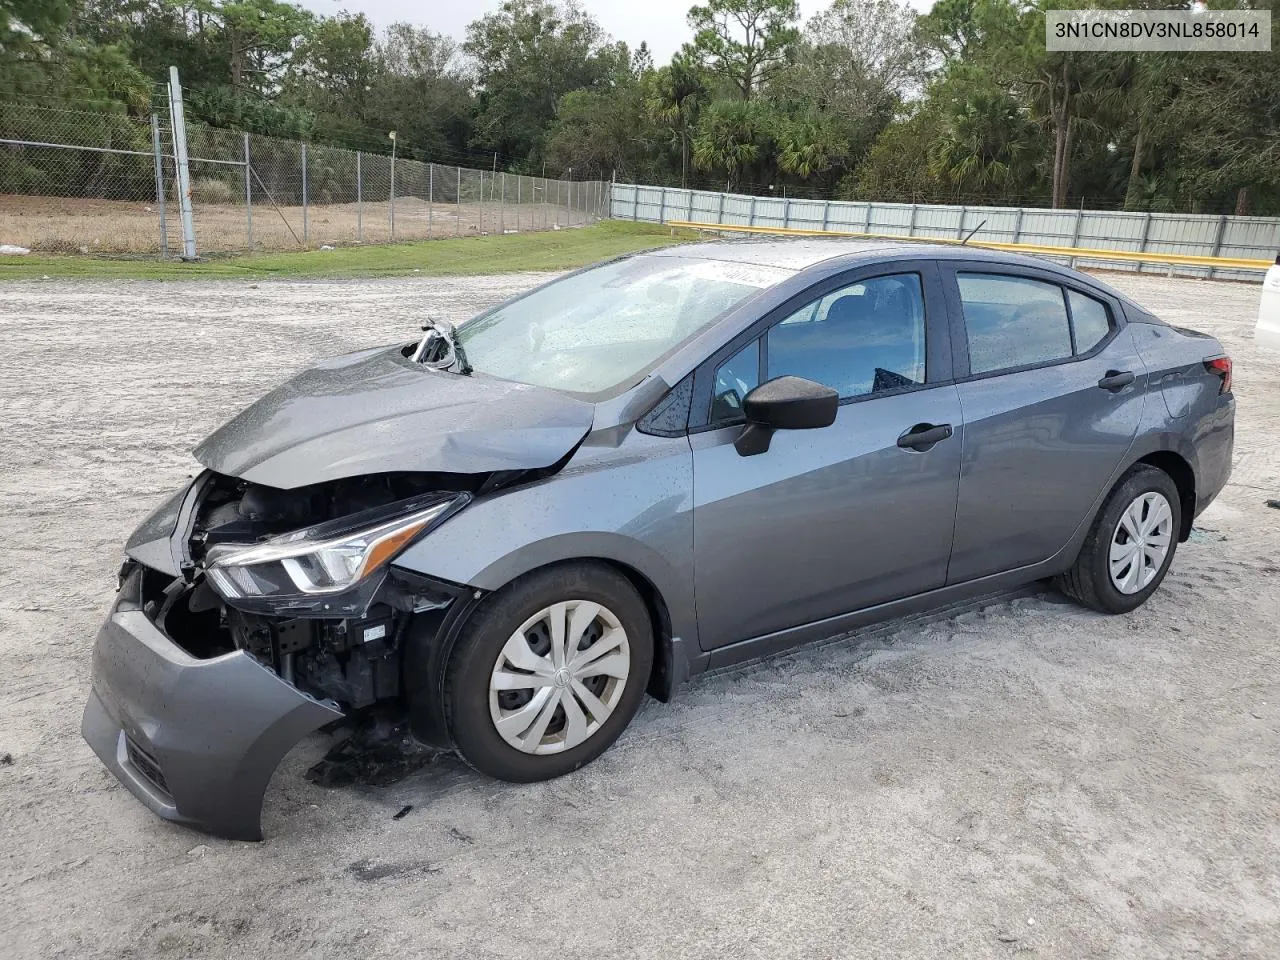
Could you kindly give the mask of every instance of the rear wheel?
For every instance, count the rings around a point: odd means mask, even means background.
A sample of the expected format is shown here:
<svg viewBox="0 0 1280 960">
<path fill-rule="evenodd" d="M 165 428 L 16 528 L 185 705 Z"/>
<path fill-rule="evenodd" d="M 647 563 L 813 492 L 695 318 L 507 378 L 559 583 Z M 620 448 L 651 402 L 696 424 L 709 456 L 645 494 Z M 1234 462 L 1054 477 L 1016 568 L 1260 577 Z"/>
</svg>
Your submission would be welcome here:
<svg viewBox="0 0 1280 960">
<path fill-rule="evenodd" d="M 479 771 L 503 780 L 526 782 L 555 778 L 590 762 L 614 742 L 639 708 L 653 661 L 652 627 L 643 601 L 626 578 L 606 567 L 586 563 L 558 566 L 523 577 L 486 600 L 468 622 L 449 660 L 445 696 L 450 732 L 464 759 Z"/>
<path fill-rule="evenodd" d="M 1167 474 L 1155 467 L 1140 464 L 1125 476 L 1108 497 L 1085 541 L 1074 566 L 1058 580 L 1059 587 L 1074 600 L 1093 609 L 1109 613 L 1125 613 L 1138 607 L 1159 587 L 1175 554 L 1181 525 L 1181 503 L 1177 487 Z"/>
</svg>

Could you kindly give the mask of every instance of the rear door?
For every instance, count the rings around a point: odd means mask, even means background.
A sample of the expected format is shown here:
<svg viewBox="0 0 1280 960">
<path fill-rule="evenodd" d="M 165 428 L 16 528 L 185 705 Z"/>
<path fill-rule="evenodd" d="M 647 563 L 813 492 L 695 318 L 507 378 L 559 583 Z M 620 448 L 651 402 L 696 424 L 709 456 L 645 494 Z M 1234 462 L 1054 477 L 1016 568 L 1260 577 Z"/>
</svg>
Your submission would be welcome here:
<svg viewBox="0 0 1280 960">
<path fill-rule="evenodd" d="M 693 420 L 694 478 L 695 587 L 700 639 L 704 649 L 765 635 L 944 585 L 951 542 L 960 458 L 958 395 L 950 374 L 950 337 L 938 270 L 932 261 L 907 261 L 839 275 L 799 296 L 717 353 L 698 370 Z M 742 431 L 741 399 L 756 384 L 789 373 L 834 387 L 842 397 L 835 424 L 820 430 L 777 430 L 767 453 L 744 457 L 733 446 Z M 911 433 L 946 426 L 950 436 L 913 446 Z"/>
<path fill-rule="evenodd" d="M 1050 559 L 1065 546 L 1133 442 L 1143 411 L 1145 372 L 1117 302 L 1086 285 L 1076 285 L 1052 272 L 987 262 L 943 261 L 941 267 L 952 313 L 957 319 L 953 347 L 964 426 L 955 536 L 947 582 L 958 583 Z"/>
</svg>

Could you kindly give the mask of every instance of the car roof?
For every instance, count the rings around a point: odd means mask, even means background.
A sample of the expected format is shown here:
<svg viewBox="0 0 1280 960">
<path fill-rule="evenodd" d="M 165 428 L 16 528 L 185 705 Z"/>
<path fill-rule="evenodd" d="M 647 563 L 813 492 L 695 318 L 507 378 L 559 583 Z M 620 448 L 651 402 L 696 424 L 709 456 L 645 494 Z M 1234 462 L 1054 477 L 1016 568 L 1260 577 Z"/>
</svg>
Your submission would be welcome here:
<svg viewBox="0 0 1280 960">
<path fill-rule="evenodd" d="M 855 254 L 887 254 L 910 245 L 892 241 L 846 238 L 807 238 L 754 238 L 708 241 L 677 245 L 646 252 L 650 256 L 686 257 L 800 270 L 834 258 Z"/>
<path fill-rule="evenodd" d="M 1045 258 L 967 245 L 908 240 L 835 237 L 753 237 L 680 244 L 646 252 L 641 256 L 692 258 L 780 268 L 799 272 L 832 260 L 842 260 L 848 265 L 882 262 L 904 257 L 917 257 L 982 261 L 1041 269 L 1080 279 L 1122 301 L 1127 299 L 1101 280 L 1072 270 Z"/>
</svg>

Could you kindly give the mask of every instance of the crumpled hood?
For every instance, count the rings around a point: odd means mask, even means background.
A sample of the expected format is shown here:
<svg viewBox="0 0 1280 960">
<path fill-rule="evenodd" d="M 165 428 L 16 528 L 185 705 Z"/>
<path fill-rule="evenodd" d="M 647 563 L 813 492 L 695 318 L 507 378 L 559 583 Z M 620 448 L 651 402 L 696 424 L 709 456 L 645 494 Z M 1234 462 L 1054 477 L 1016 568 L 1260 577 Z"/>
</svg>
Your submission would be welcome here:
<svg viewBox="0 0 1280 960">
<path fill-rule="evenodd" d="M 294 377 L 240 413 L 197 447 L 194 456 L 212 471 L 283 489 L 359 475 L 398 471 L 467 473 L 546 468 L 564 457 L 584 438 L 593 423 L 594 405 L 547 389 L 507 381 L 435 371 L 409 362 L 395 346 L 351 354 L 327 361 Z"/>
</svg>

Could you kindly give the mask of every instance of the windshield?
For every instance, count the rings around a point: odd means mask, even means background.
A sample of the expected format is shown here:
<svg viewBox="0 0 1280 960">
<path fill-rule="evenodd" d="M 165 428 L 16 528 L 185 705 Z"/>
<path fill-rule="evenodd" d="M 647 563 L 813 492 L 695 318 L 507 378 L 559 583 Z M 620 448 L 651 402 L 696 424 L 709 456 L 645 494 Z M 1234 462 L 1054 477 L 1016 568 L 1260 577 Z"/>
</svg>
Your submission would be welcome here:
<svg viewBox="0 0 1280 960">
<path fill-rule="evenodd" d="M 635 382 L 676 347 L 711 324 L 721 314 L 756 293 L 792 275 L 790 270 L 692 258 L 640 256 L 609 263 L 563 278 L 460 326 L 456 334 L 471 369 L 497 377 L 579 394 L 602 394 Z"/>
</svg>

